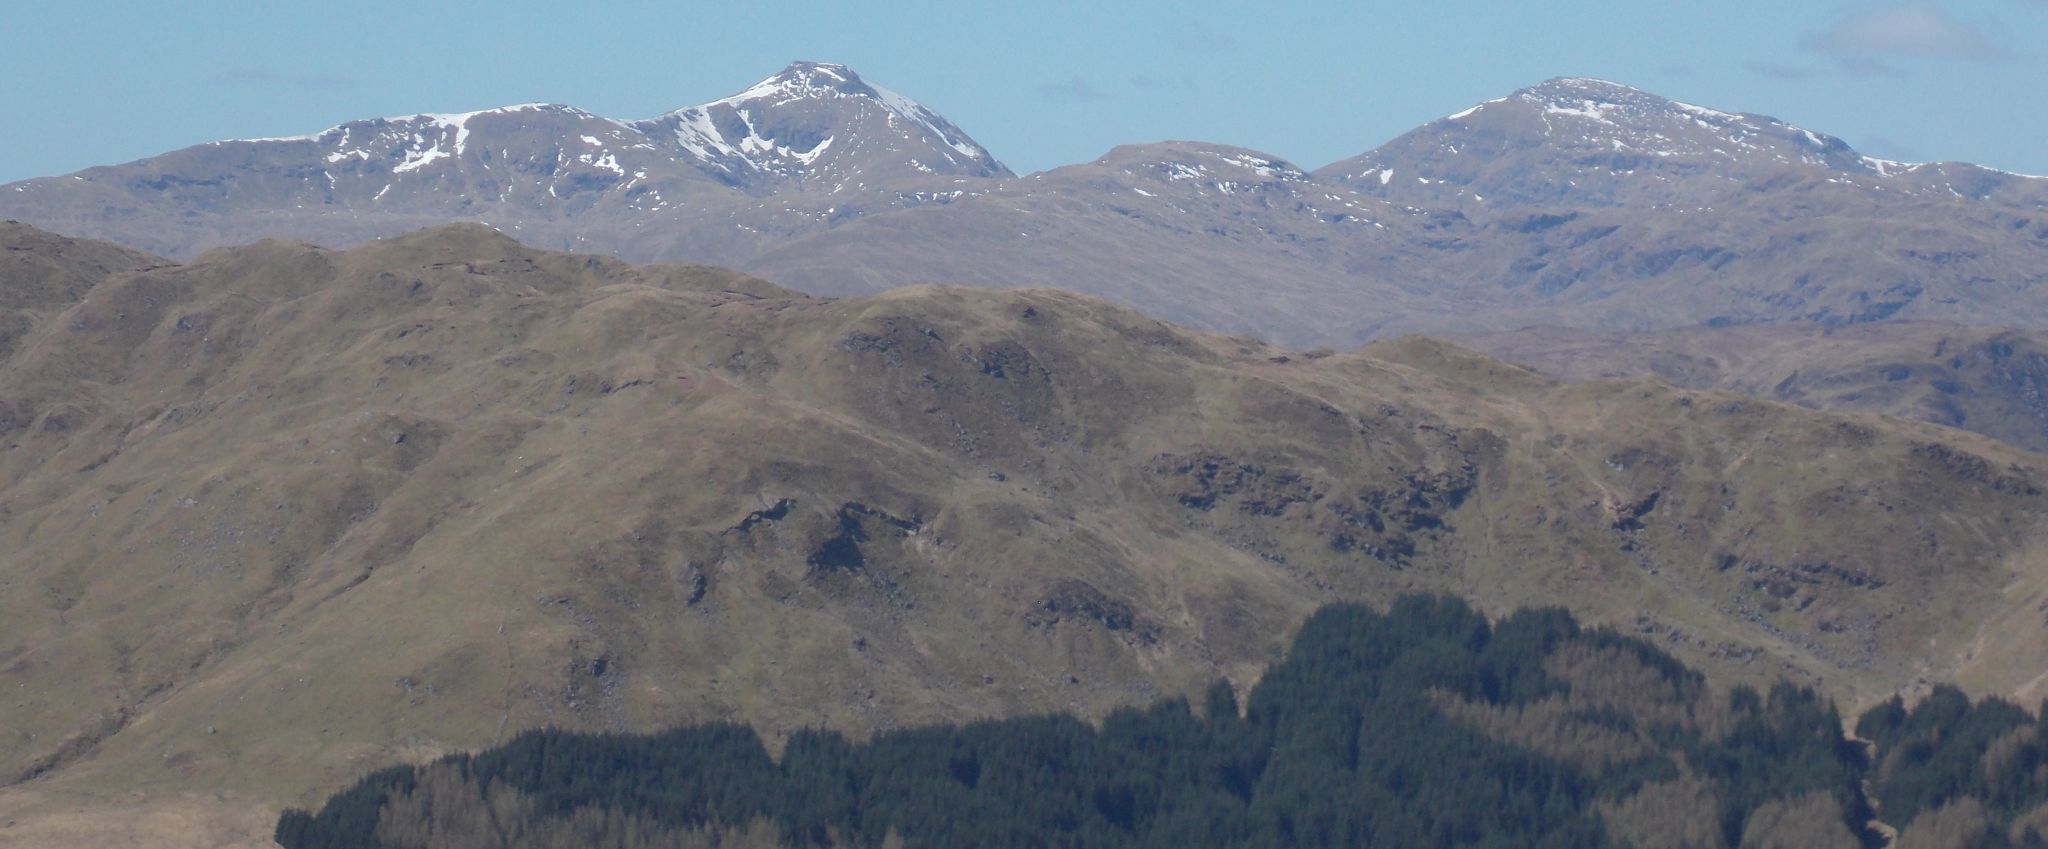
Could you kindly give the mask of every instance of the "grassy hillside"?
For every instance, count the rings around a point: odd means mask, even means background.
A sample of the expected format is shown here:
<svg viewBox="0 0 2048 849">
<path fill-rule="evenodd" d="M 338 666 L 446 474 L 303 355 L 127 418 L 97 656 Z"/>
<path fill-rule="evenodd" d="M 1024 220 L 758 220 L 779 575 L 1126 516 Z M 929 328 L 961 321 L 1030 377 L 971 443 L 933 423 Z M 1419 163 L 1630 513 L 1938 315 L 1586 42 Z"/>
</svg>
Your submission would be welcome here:
<svg viewBox="0 0 2048 849">
<path fill-rule="evenodd" d="M 633 730 L 693 721 L 743 721 L 780 736 L 807 726 L 861 736 L 910 724 L 1059 710 L 1099 718 L 1117 706 L 1199 692 L 1219 676 L 1249 688 L 1312 609 L 1334 600 L 1382 602 L 1412 590 L 1451 591 L 1494 613 L 1537 602 L 1652 639 L 1726 683 L 1793 679 L 1859 705 L 1925 679 L 1960 679 L 1978 692 L 2027 692 L 2043 672 L 2042 460 L 1966 433 L 1871 417 L 1846 417 L 1649 381 L 1565 384 L 1428 339 L 1382 343 L 1348 355 L 1308 356 L 1237 338 L 1190 333 L 1100 301 L 1060 292 L 913 288 L 850 301 L 807 298 L 731 272 L 532 251 L 482 227 L 450 227 L 341 252 L 270 242 L 107 278 L 44 320 L 0 363 L 0 402 L 15 413 L 0 460 L 0 692 L 1 808 L 52 818 L 94 804 L 144 807 L 194 792 L 227 810 L 308 801 L 377 767 L 500 742 L 533 726 Z"/>
</svg>

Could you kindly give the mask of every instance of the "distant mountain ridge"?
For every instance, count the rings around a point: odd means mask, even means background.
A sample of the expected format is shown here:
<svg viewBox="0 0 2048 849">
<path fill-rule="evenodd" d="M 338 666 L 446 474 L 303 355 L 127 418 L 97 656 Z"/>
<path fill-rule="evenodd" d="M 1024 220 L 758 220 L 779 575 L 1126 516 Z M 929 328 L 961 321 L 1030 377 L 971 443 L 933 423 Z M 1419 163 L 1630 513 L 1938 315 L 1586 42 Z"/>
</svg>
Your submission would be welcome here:
<svg viewBox="0 0 2048 849">
<path fill-rule="evenodd" d="M 786 235 L 844 210 L 889 207 L 942 196 L 955 179 L 985 180 L 1013 176 L 989 152 L 937 112 L 903 95 L 869 84 L 843 65 L 798 62 L 732 96 L 639 121 L 614 120 L 567 104 L 530 103 L 461 113 L 430 113 L 351 121 L 309 135 L 213 142 L 122 165 L 93 168 L 68 177 L 24 181 L 5 187 L 5 214 L 64 231 L 94 233 L 141 249 L 185 258 L 207 248 L 276 236 L 345 245 L 451 220 L 481 220 L 537 241 L 616 251 L 617 239 L 590 241 L 588 233 L 651 226 L 664 231 L 715 220 L 722 230 Z M 816 194 L 800 204 L 762 201 Z"/>
<path fill-rule="evenodd" d="M 1912 164 L 1862 155 L 1841 139 L 1761 115 L 1737 114 L 1674 100 L 1614 82 L 1587 78 L 1558 78 L 1441 118 L 1364 154 L 1317 169 L 1316 176 L 1406 203 L 1568 207 L 1699 205 L 1717 192 L 1763 181 L 1785 170 L 1819 169 L 1852 184 L 1916 193 L 1940 191 L 1978 200 L 2006 194 L 2038 204 L 2048 203 L 2048 181 L 1958 163 Z"/>
<path fill-rule="evenodd" d="M 1544 325 L 1622 331 L 1803 321 L 1835 326 L 1896 318 L 2048 329 L 2048 181 L 1962 164 L 1910 165 L 1864 156 L 1839 139 L 1771 118 L 1696 106 L 1603 80 L 1557 78 L 1429 123 L 1362 155 L 1310 171 L 1263 152 L 1185 141 L 1117 147 L 1098 160 L 1019 177 L 939 113 L 837 65 L 802 61 L 730 97 L 633 122 L 546 104 L 351 122 L 309 136 L 207 144 L 128 164 L 0 186 L 0 216 L 176 258 L 269 236 L 344 246 L 456 220 L 482 221 L 536 247 L 733 267 L 823 294 L 858 294 L 931 281 L 998 287 L 1057 286 L 1114 300 L 1196 328 L 1253 334 L 1284 345 L 1345 347 L 1403 332 L 1489 332 Z"/>
<path fill-rule="evenodd" d="M 326 153 L 320 160 L 356 176 L 435 175 L 453 171 L 490 170 L 494 162 L 504 162 L 519 130 L 551 129 L 559 140 L 572 137 L 587 149 L 560 149 L 559 172 L 575 190 L 606 189 L 627 192 L 650 181 L 651 169 L 688 168 L 748 192 L 769 193 L 791 182 L 838 185 L 873 171 L 901 170 L 929 175 L 1010 176 L 992 155 L 943 117 L 907 97 L 870 85 L 845 66 L 799 61 L 735 95 L 645 120 L 621 121 L 559 104 L 531 103 L 466 113 L 424 114 L 349 122 L 306 137 L 218 141 L 214 145 L 312 145 Z M 515 159 L 509 163 L 516 172 L 547 174 L 542 170 Z M 321 169 L 330 184 L 337 182 L 334 167 Z M 559 192 L 562 182 L 534 181 Z"/>
<path fill-rule="evenodd" d="M 1734 184 L 1762 169 L 1796 164 L 1877 175 L 1877 169 L 1840 139 L 1822 135 L 1761 116 L 1734 114 L 1665 98 L 1602 79 L 1559 78 L 1449 115 L 1365 154 L 1318 169 L 1320 175 L 1407 202 L 1454 203 L 1461 199 L 1530 206 L 1631 205 L 1665 197 L 1657 190 L 1677 179 L 1703 176 Z M 1533 148 L 1559 151 L 1552 168 L 1533 171 L 1517 156 Z M 1638 169 L 1655 169 L 1651 179 L 1636 179 Z"/>
</svg>

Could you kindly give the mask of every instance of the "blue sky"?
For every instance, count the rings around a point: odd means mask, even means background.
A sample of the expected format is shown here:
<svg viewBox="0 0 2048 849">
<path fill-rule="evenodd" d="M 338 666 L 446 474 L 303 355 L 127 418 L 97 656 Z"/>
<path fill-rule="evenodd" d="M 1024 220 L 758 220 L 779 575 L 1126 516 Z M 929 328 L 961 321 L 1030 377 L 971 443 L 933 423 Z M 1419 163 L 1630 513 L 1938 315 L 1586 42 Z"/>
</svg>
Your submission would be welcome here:
<svg viewBox="0 0 2048 849">
<path fill-rule="evenodd" d="M 1701 105 L 1769 114 L 1891 158 L 1960 160 L 2048 175 L 2048 0 L 1979 0 L 1913 4 L 1758 2 L 1659 4 L 1608 2 L 1273 3 L 1125 2 L 990 4 L 920 2 L 630 3 L 207 2 L 165 3 L 0 0 L 0 115 L 0 182 L 125 161 L 213 139 L 307 133 L 353 118 L 545 101 L 572 104 L 616 118 L 640 118 L 732 93 L 800 58 L 838 62 L 941 111 L 1020 173 L 1091 159 L 1117 144 L 1179 138 L 1252 146 L 1311 168 L 1367 150 L 1419 124 L 1553 76 L 1600 76 Z"/>
</svg>

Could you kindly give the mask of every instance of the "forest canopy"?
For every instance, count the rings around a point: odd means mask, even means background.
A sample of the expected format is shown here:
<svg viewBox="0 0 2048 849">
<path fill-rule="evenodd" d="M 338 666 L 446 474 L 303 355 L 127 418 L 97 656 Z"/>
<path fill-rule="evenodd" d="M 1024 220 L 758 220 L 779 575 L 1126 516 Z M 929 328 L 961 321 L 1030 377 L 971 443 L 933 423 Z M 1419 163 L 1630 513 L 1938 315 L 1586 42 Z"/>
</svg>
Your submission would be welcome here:
<svg viewBox="0 0 2048 849">
<path fill-rule="evenodd" d="M 825 731 L 798 732 L 775 759 L 751 728 L 721 723 L 640 735 L 532 731 L 494 749 L 375 773 L 313 811 L 286 811 L 275 833 L 284 849 L 574 846 L 1115 847 L 1570 847 L 1779 845 L 1852 849 L 1882 845 L 1874 818 L 1940 846 L 2039 846 L 2048 822 L 2048 724 L 2003 701 L 1975 704 L 1946 688 L 1909 711 L 1897 700 L 1870 711 L 1856 726 L 1869 745 L 1846 738 L 1837 709 L 1806 688 L 1720 689 L 1647 642 L 1580 626 L 1563 610 L 1524 610 L 1493 623 L 1452 597 L 1407 596 L 1384 613 L 1351 604 L 1319 610 L 1241 705 L 1228 682 L 1217 682 L 1198 707 L 1176 699 L 1114 712 L 1097 725 L 1058 715 L 899 730 L 859 743 Z"/>
</svg>

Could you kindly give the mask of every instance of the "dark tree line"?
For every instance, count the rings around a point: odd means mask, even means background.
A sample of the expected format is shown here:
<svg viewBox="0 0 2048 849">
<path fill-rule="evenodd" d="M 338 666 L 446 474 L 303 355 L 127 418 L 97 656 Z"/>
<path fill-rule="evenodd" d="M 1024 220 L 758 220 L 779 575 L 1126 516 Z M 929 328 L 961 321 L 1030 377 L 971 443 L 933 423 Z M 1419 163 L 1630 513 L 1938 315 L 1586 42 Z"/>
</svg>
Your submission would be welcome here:
<svg viewBox="0 0 2048 849">
<path fill-rule="evenodd" d="M 1940 686 L 1910 710 L 1896 697 L 1866 712 L 1857 723 L 1857 735 L 1874 744 L 1873 792 L 1881 814 L 1888 821 L 1904 823 L 1961 803 L 1971 814 L 1955 827 L 1969 829 L 1968 820 L 1980 820 L 1982 834 L 1969 842 L 1982 847 L 2026 846 L 2048 848 L 2042 832 L 2048 830 L 2048 706 L 2034 716 L 2010 702 L 1993 697 L 1974 704 L 1956 687 Z"/>
<path fill-rule="evenodd" d="M 1701 724 L 1653 723 L 1621 708 L 1579 709 L 1569 721 L 1651 741 L 1641 753 L 1592 768 L 1559 760 L 1446 717 L 1439 703 L 1447 697 L 1502 710 L 1556 699 L 1570 688 L 1544 662 L 1568 642 L 1614 650 L 1685 692 L 1709 699 L 1696 674 L 1648 644 L 1579 626 L 1562 610 L 1524 611 L 1493 624 L 1454 598 L 1420 596 L 1401 599 L 1385 614 L 1350 604 L 1326 608 L 1309 619 L 1285 659 L 1270 670 L 1241 707 L 1227 683 L 1211 688 L 1199 712 L 1180 699 L 1113 713 L 1098 727 L 1068 717 L 1046 716 L 899 731 L 857 744 L 829 731 L 797 733 L 778 760 L 742 725 L 706 725 L 644 736 L 533 731 L 493 750 L 373 774 L 313 812 L 290 810 L 279 821 L 276 838 L 287 849 L 412 849 L 433 829 L 496 829 L 474 845 L 518 845 L 511 835 L 545 822 L 626 823 L 643 834 L 704 835 L 711 829 L 765 822 L 783 844 L 796 846 L 1031 847 L 1198 849 L 1205 847 L 1618 847 L 1599 811 L 1646 785 L 1685 776 L 1713 787 L 1726 846 L 1739 843 L 1750 815 L 1768 802 L 1821 794 L 1835 798 L 1846 832 L 1861 835 L 1869 813 L 1858 787 L 1868 771 L 1861 748 L 1844 741 L 1837 712 L 1810 691 L 1784 686 L 1765 694 L 1740 689 L 1712 707 L 1728 720 L 1712 734 Z M 1909 736 L 1915 714 L 1871 728 L 1883 748 Z M 1930 792 L 1899 784 L 1900 806 L 1926 805 Z M 470 789 L 427 794 L 423 779 Z M 2039 798 L 2039 783 L 2013 789 L 2013 799 Z M 2040 762 L 2036 749 L 2013 765 Z"/>
</svg>

